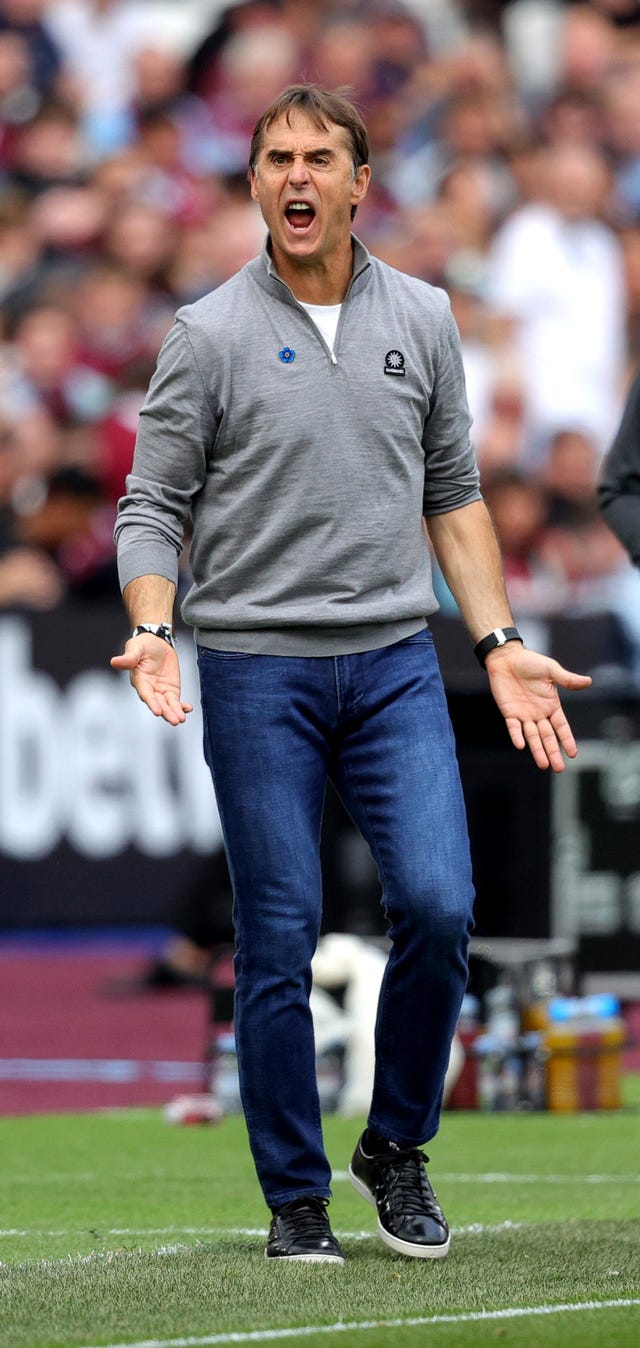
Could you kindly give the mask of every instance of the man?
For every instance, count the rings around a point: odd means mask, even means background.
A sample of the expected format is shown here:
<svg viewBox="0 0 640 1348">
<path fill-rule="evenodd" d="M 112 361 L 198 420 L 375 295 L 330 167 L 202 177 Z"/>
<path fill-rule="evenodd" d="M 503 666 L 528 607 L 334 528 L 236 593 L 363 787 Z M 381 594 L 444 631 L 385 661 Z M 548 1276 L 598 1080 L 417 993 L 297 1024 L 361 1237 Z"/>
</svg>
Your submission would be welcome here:
<svg viewBox="0 0 640 1348">
<path fill-rule="evenodd" d="M 598 489 L 599 505 L 606 522 L 626 549 L 633 563 L 640 567 L 640 371 L 635 376 L 628 391 L 620 424 L 604 463 Z"/>
<path fill-rule="evenodd" d="M 237 951 L 235 1021 L 242 1100 L 258 1176 L 272 1216 L 267 1257 L 343 1262 L 327 1217 L 331 1173 L 323 1148 L 308 997 L 321 910 L 319 837 L 325 782 L 329 775 L 376 857 L 392 944 L 380 996 L 376 1033 L 376 1075 L 368 1124 L 350 1163 L 354 1187 L 378 1209 L 380 1236 L 391 1249 L 415 1257 L 442 1257 L 449 1248 L 449 1229 L 431 1187 L 420 1146 L 437 1132 L 444 1075 L 465 984 L 473 895 L 465 814 L 445 699 L 425 615 L 435 610 L 423 514 L 437 555 L 465 619 L 517 748 L 528 744 L 538 765 L 559 770 L 576 747 L 555 687 L 581 688 L 590 681 L 522 648 L 506 599 L 495 538 L 478 486 L 457 336 L 445 294 L 380 264 L 351 233 L 351 218 L 366 195 L 370 177 L 366 131 L 355 109 L 342 97 L 304 84 L 285 91 L 255 126 L 250 163 L 251 190 L 269 229 L 265 252 L 214 293 L 181 310 L 165 342 L 141 417 L 135 462 L 117 524 L 121 581 L 134 634 L 112 665 L 129 671 L 135 689 L 154 714 L 177 726 L 186 716 L 170 627 L 184 520 L 192 514 L 191 565 L 194 581 L 182 611 L 197 633 L 206 758 L 212 771 L 233 884 Z"/>
</svg>

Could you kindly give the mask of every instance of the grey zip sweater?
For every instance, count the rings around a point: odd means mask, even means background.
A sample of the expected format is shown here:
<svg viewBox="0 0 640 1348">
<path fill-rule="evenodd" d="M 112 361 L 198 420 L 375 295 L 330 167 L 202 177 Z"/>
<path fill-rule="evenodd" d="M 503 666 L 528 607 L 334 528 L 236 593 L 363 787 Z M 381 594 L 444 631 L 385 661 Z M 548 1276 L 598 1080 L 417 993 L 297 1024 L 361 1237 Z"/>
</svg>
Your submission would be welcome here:
<svg viewBox="0 0 640 1348">
<path fill-rule="evenodd" d="M 193 582 L 181 608 L 201 644 L 214 649 L 308 655 L 347 653 L 392 643 L 424 627 L 426 616 L 437 608 L 422 517 L 452 511 L 480 498 L 477 466 L 469 441 L 470 423 L 458 337 L 446 294 L 371 257 L 354 237 L 354 270 L 340 316 L 333 355 L 310 317 L 276 273 L 267 250 L 217 290 L 179 311 L 163 346 L 142 412 L 133 465 L 116 524 L 121 587 L 142 574 L 158 574 L 176 582 L 185 523 L 191 515 L 193 531 L 189 557 Z"/>
</svg>

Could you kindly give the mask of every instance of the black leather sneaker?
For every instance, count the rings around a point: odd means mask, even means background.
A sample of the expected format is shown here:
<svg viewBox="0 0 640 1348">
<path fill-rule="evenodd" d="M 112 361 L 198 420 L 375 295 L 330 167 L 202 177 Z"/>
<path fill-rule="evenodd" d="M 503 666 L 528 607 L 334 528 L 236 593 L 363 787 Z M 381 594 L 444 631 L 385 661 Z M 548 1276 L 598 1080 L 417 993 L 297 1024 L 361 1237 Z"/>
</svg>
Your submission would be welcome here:
<svg viewBox="0 0 640 1348">
<path fill-rule="evenodd" d="M 270 1226 L 265 1253 L 265 1257 L 299 1261 L 343 1263 L 344 1257 L 338 1241 L 331 1231 L 326 1209 L 328 1200 L 315 1196 L 302 1196 L 283 1205 L 274 1212 Z"/>
<path fill-rule="evenodd" d="M 370 1157 L 362 1151 L 362 1137 L 358 1143 L 349 1168 L 350 1181 L 358 1193 L 377 1208 L 379 1234 L 383 1242 L 397 1253 L 420 1258 L 441 1258 L 447 1254 L 450 1246 L 450 1235 L 447 1223 L 428 1178 L 425 1167 L 428 1157 L 418 1149 L 402 1149 L 391 1143 L 386 1144 L 387 1149 Z"/>
</svg>

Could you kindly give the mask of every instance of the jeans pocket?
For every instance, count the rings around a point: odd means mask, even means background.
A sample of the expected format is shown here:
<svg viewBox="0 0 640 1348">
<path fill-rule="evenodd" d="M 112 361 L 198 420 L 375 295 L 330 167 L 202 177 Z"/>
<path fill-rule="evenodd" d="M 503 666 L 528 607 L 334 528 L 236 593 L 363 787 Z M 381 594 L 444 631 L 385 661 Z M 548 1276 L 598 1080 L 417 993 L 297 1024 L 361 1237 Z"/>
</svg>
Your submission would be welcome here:
<svg viewBox="0 0 640 1348">
<path fill-rule="evenodd" d="M 250 660 L 255 658 L 254 653 L 246 652 L 229 651 L 209 648 L 198 645 L 197 650 L 198 656 L 198 660 L 220 662 Z"/>
<path fill-rule="evenodd" d="M 425 627 L 418 632 L 408 636 L 396 643 L 397 646 L 420 645 L 433 645 L 433 637 L 429 628 Z"/>
</svg>

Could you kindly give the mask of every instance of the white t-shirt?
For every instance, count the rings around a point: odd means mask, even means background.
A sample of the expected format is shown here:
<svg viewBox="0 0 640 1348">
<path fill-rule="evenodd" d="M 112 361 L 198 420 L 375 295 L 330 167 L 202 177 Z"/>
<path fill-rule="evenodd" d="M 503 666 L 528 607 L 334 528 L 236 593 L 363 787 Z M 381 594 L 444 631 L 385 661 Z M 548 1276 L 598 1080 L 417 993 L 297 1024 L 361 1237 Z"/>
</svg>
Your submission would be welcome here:
<svg viewBox="0 0 640 1348">
<path fill-rule="evenodd" d="M 333 352 L 341 308 L 342 304 L 330 305 L 322 305 L 300 302 L 311 317 L 321 333 L 329 348 Z"/>
</svg>

